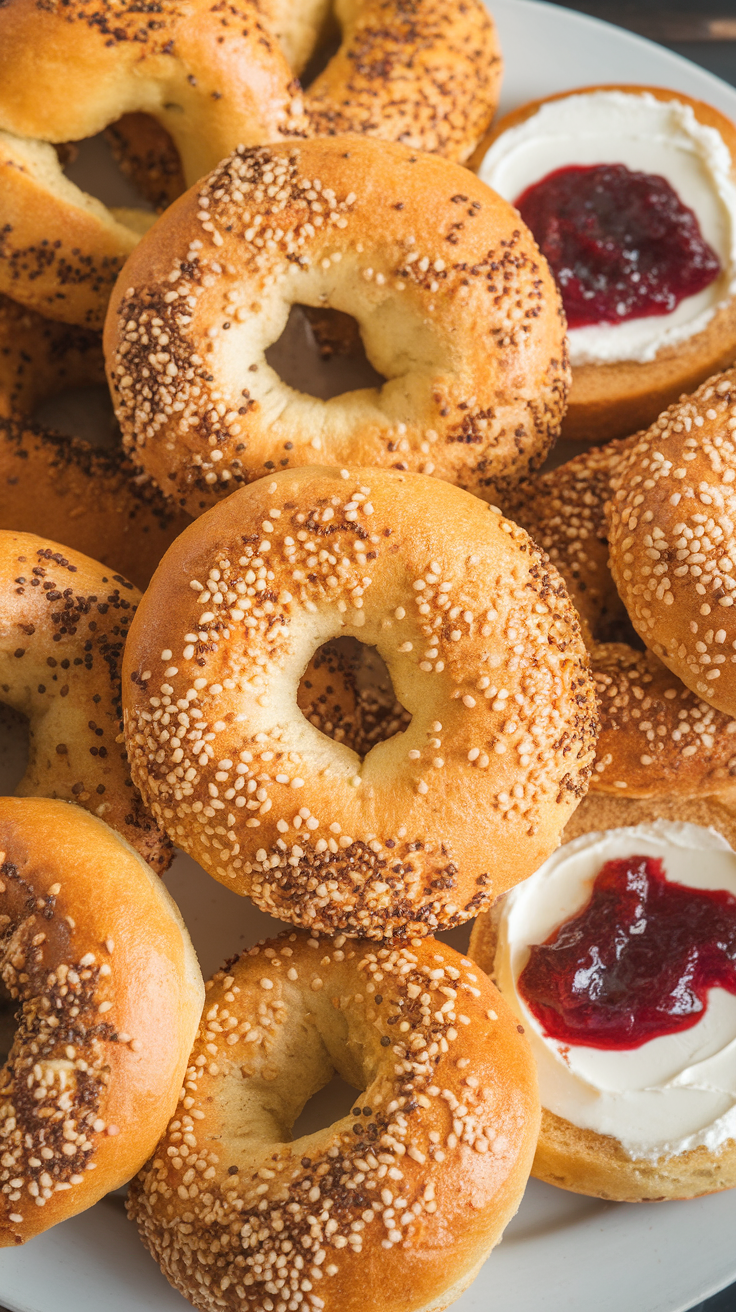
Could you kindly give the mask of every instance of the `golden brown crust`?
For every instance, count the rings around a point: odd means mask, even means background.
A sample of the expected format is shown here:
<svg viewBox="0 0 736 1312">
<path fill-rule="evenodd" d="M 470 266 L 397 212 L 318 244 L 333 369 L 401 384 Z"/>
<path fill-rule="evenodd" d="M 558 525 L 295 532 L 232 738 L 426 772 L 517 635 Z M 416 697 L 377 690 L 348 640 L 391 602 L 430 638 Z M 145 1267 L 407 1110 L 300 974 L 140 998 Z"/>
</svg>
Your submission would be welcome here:
<svg viewBox="0 0 736 1312">
<path fill-rule="evenodd" d="M 29 762 L 16 792 L 24 796 L 56 797 L 75 802 L 102 818 L 126 839 L 157 870 L 165 869 L 171 858 L 171 847 L 144 806 L 130 779 L 128 764 L 121 741 L 120 672 L 125 639 L 140 595 L 130 582 L 87 557 L 40 537 L 3 530 L 0 534 L 0 683 L 3 701 L 30 718 Z"/>
<path fill-rule="evenodd" d="M 465 161 L 490 123 L 498 102 L 502 72 L 502 58 L 495 27 L 485 5 L 478 0 L 458 5 L 438 0 L 365 0 L 336 7 L 343 24 L 341 48 L 305 93 L 305 109 L 312 133 L 319 135 L 363 133 L 442 155 L 457 162 Z"/>
<path fill-rule="evenodd" d="M 43 535 L 89 557 L 93 554 L 103 565 L 129 579 L 144 590 L 164 553 L 191 519 L 176 507 L 120 452 L 109 452 L 29 424 L 0 420 L 0 528 Z"/>
<path fill-rule="evenodd" d="M 186 188 L 180 157 L 168 132 L 148 113 L 128 113 L 104 130 L 121 170 L 141 195 L 159 213 L 181 195 Z"/>
<path fill-rule="evenodd" d="M 289 67 L 257 4 L 233 0 L 224 19 L 208 0 L 192 0 L 184 7 L 172 0 L 161 6 L 154 25 L 144 20 L 136 0 L 79 0 L 71 7 L 54 0 L 42 7 L 33 0 L 8 0 L 0 14 L 0 127 L 20 136 L 54 142 L 76 141 L 91 136 L 130 112 L 150 113 L 169 133 L 179 153 L 189 186 L 242 142 L 246 145 L 280 138 L 304 128 Z M 73 69 L 75 95 L 69 95 L 69 68 Z"/>
<path fill-rule="evenodd" d="M 143 1164 L 175 1107 L 204 995 L 196 957 L 174 902 L 140 857 L 101 821 L 61 801 L 1 798 L 0 807 L 0 974 L 20 1010 L 14 1042 L 0 1077 L 0 1133 L 4 1150 L 0 1170 L 0 1246 L 19 1244 L 93 1204 L 108 1191 L 122 1185 Z"/>
<path fill-rule="evenodd" d="M 617 1139 L 579 1127 L 543 1108 L 540 1135 L 532 1170 L 535 1177 L 568 1190 L 609 1200 L 631 1202 L 691 1198 L 736 1186 L 736 1142 L 729 1139 L 717 1153 L 702 1147 L 654 1162 L 629 1157 Z M 588 832 L 645 824 L 662 819 L 716 828 L 732 846 L 736 846 L 736 813 L 732 802 L 710 796 L 686 801 L 679 797 L 660 797 L 653 801 L 589 794 L 566 826 L 561 842 L 568 842 Z M 497 942 L 496 923 L 500 905 L 491 913 L 483 913 L 475 923 L 468 955 L 493 978 Z"/>
<path fill-rule="evenodd" d="M 618 594 L 608 564 L 608 522 L 606 508 L 618 479 L 628 488 L 628 477 L 620 471 L 639 440 L 637 436 L 586 452 L 534 480 L 526 480 L 503 498 L 504 512 L 521 524 L 548 554 L 559 570 L 579 612 L 590 652 L 594 680 L 599 703 L 600 729 L 590 790 L 639 797 L 668 795 L 705 796 L 730 788 L 736 775 L 736 721 L 699 698 L 650 651 L 640 651 L 630 644 L 638 640 L 625 607 Z"/>
<path fill-rule="evenodd" d="M 647 426 L 683 393 L 692 391 L 711 374 L 730 365 L 736 354 L 736 298 L 732 297 L 713 317 L 703 330 L 684 342 L 660 350 L 650 363 L 622 362 L 606 365 L 581 365 L 574 368 L 567 410 L 562 427 L 562 437 L 567 439 L 604 441 L 629 434 Z M 546 103 L 574 95 L 606 90 L 650 95 L 660 101 L 676 100 L 690 107 L 699 122 L 717 131 L 724 141 L 734 162 L 734 182 L 736 178 L 736 128 L 732 121 L 708 104 L 679 92 L 651 86 L 606 84 L 601 86 L 586 86 L 527 103 L 498 121 L 477 148 L 469 162 L 471 168 L 478 169 L 491 144 L 504 132 L 531 117 Z"/>
<path fill-rule="evenodd" d="M 600 730 L 590 791 L 623 794 L 637 798 L 708 796 L 732 789 L 736 775 L 736 720 L 706 703 L 682 683 L 651 651 L 640 652 L 625 643 L 596 644 L 591 650 L 591 661 L 599 708 Z"/>
<path fill-rule="evenodd" d="M 183 7 L 173 0 L 158 8 L 155 23 L 144 21 L 138 3 L 86 0 L 69 7 L 57 0 L 39 6 L 35 0 L 11 0 L 0 8 L 0 193 L 4 221 L 0 234 L 0 290 L 55 319 L 100 328 L 115 277 L 153 216 L 139 210 L 112 212 L 64 178 L 49 142 L 68 142 L 92 136 L 131 111 L 151 115 L 170 137 L 189 186 L 239 144 L 272 140 L 309 130 L 286 59 L 255 4 L 230 3 L 226 19 L 206 0 L 193 0 Z M 74 95 L 69 95 L 69 69 L 73 69 Z"/>
<path fill-rule="evenodd" d="M 165 550 L 189 521 L 119 452 L 102 451 L 78 440 L 51 433 L 28 422 L 25 416 L 43 401 L 68 388 L 105 383 L 100 337 L 93 332 L 53 322 L 0 296 L 0 528 L 35 533 L 100 560 L 144 589 Z"/>
<path fill-rule="evenodd" d="M 475 497 L 418 475 L 312 467 L 261 480 L 227 499 L 184 531 L 157 569 L 126 647 L 124 677 L 126 734 L 134 777 L 169 832 L 214 876 L 281 918 L 323 931 L 382 937 L 461 923 L 503 888 L 527 876 L 555 846 L 560 829 L 586 787 L 596 728 L 592 687 L 577 619 L 557 575 L 523 532 Z M 397 696 L 414 717 L 409 730 L 371 751 L 365 760 L 314 730 L 297 709 L 297 684 L 317 646 L 341 633 L 377 647 L 391 672 Z"/>
<path fill-rule="evenodd" d="M 358 138 L 327 138 L 237 153 L 166 212 L 129 261 L 109 305 L 105 341 L 108 372 L 125 441 L 160 486 L 176 491 L 181 504 L 195 515 L 238 486 L 275 469 L 321 460 L 433 473 L 487 497 L 540 463 L 556 435 L 563 408 L 568 374 L 559 297 L 545 264 L 513 209 L 457 165 L 395 145 Z M 323 402 L 288 389 L 266 361 L 265 350 L 280 334 L 291 303 L 322 303 L 355 315 L 372 365 L 389 380 L 380 391 L 365 389 Z"/>
<path fill-rule="evenodd" d="M 380 1302 L 386 1312 L 441 1309 L 468 1284 L 519 1205 L 539 1124 L 534 1062 L 516 1021 L 492 985 L 451 949 L 430 939 L 398 949 L 292 933 L 262 944 L 213 977 L 185 1083 L 186 1097 L 148 1165 L 131 1187 L 129 1209 L 169 1281 L 204 1312 L 265 1306 L 267 1292 L 287 1305 L 308 1279 L 326 1312 L 363 1312 L 367 1272 L 380 1270 Z M 292 1125 L 309 1096 L 328 1083 L 335 1069 L 360 1092 L 355 1113 L 312 1135 L 290 1142 Z M 197 1279 L 204 1266 L 212 1276 L 208 1283 Z"/>
<path fill-rule="evenodd" d="M 734 564 L 736 509 L 736 443 L 733 432 L 736 412 L 736 369 L 708 380 L 696 393 L 671 407 L 629 447 L 616 475 L 609 515 L 611 567 L 615 583 L 642 640 L 699 696 L 729 715 L 736 715 L 736 583 Z"/>
<path fill-rule="evenodd" d="M 121 220 L 98 201 L 79 190 L 64 177 L 54 149 L 45 143 L 29 141 L 0 130 L 0 193 L 3 221 L 0 230 L 0 292 L 48 317 L 94 329 L 102 328 L 106 304 L 118 273 L 140 238 L 140 230 Z M 135 211 L 145 225 L 145 215 Z"/>
<path fill-rule="evenodd" d="M 616 636 L 622 619 L 623 607 L 611 577 L 608 561 L 608 528 L 605 507 L 611 495 L 612 478 L 627 443 L 618 441 L 595 447 L 532 479 L 525 479 L 502 496 L 502 511 L 528 531 L 559 571 L 582 621 L 587 640 L 590 644 Z"/>
<path fill-rule="evenodd" d="M 40 404 L 54 394 L 72 388 L 105 383 L 105 374 L 99 334 L 50 320 L 0 294 L 0 418 L 30 414 Z"/>
</svg>

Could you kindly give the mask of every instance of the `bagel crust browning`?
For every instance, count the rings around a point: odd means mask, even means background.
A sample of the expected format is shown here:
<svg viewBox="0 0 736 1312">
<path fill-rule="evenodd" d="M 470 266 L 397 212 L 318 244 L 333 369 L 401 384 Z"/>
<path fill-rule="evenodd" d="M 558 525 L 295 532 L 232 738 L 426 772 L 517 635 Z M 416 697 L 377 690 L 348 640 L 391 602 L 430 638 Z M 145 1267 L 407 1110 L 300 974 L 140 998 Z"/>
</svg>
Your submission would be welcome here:
<svg viewBox="0 0 736 1312">
<path fill-rule="evenodd" d="M 141 475 L 123 453 L 100 450 L 81 440 L 55 434 L 36 426 L 0 420 L 0 528 L 47 536 L 79 553 L 96 556 L 101 564 L 133 581 L 138 587 L 145 588 L 165 551 L 191 519 L 164 497 L 145 475 Z"/>
<path fill-rule="evenodd" d="M 566 439 L 601 442 L 627 435 L 651 424 L 662 410 L 676 401 L 682 393 L 692 391 L 711 374 L 730 365 L 736 354 L 736 298 L 730 297 L 702 330 L 683 342 L 661 348 L 651 362 L 622 361 L 609 364 L 588 364 L 575 366 L 568 404 L 562 427 L 562 437 Z M 616 91 L 634 95 L 646 94 L 661 102 L 676 101 L 689 107 L 699 123 L 718 132 L 730 153 L 732 164 L 732 179 L 736 184 L 736 127 L 730 119 L 705 102 L 689 97 L 681 92 L 651 86 L 607 84 L 579 88 L 529 102 L 498 121 L 477 148 L 470 161 L 470 166 L 478 170 L 492 143 L 505 132 L 530 118 L 549 102 L 599 91 Z"/>
<path fill-rule="evenodd" d="M 150 114 L 172 136 L 189 186 L 241 143 L 248 145 L 306 130 L 295 83 L 281 48 L 255 4 L 232 0 L 225 17 L 206 0 L 163 0 L 150 23 L 136 0 L 76 0 L 73 6 L 57 0 L 6 0 L 0 12 L 0 128 L 28 139 L 60 143 L 91 137 L 125 114 L 136 111 Z M 75 93 L 70 95 L 70 75 Z"/>
<path fill-rule="evenodd" d="M 39 534 L 96 559 L 145 588 L 162 554 L 189 521 L 120 451 L 105 451 L 41 428 L 27 420 L 28 413 L 51 396 L 71 388 L 106 384 L 100 337 L 92 332 L 49 320 L 0 296 L 0 528 Z"/>
<path fill-rule="evenodd" d="M 317 135 L 366 134 L 438 154 L 459 162 L 466 160 L 491 120 L 498 101 L 503 63 L 494 24 L 485 5 L 478 0 L 457 5 L 438 0 L 344 0 L 336 5 L 336 15 L 343 28 L 341 48 L 306 91 L 304 104 L 311 132 Z"/>
<path fill-rule="evenodd" d="M 568 381 L 563 319 L 556 287 L 532 239 L 513 209 L 460 166 L 395 145 L 358 138 L 328 138 L 237 152 L 165 213 L 128 262 L 111 301 L 104 335 L 108 374 L 124 439 L 135 459 L 194 516 L 240 485 L 278 469 L 322 461 L 429 472 L 488 497 L 541 462 L 559 430 Z M 279 337 L 294 303 L 328 306 L 357 318 L 371 364 L 388 380 L 380 390 L 366 389 L 321 401 L 287 387 L 267 362 L 264 352 Z"/>
<path fill-rule="evenodd" d="M 543 1107 L 540 1134 L 531 1175 L 546 1182 L 571 1191 L 613 1201 L 632 1202 L 691 1198 L 736 1187 L 736 1141 L 730 1139 L 715 1153 L 702 1146 L 675 1156 L 662 1157 L 653 1163 L 643 1158 L 631 1159 L 616 1138 L 579 1127 Z M 688 800 L 677 797 L 659 797 L 654 801 L 588 794 L 566 827 L 561 840 L 564 844 L 584 834 L 649 823 L 661 819 L 715 828 L 736 849 L 736 814 L 732 798 L 704 797 Z M 480 915 L 474 926 L 468 955 L 493 979 L 496 953 L 498 908 Z"/>
<path fill-rule="evenodd" d="M 28 768 L 16 791 L 23 796 L 59 797 L 79 805 L 101 817 L 131 843 L 154 869 L 164 870 L 171 860 L 171 847 L 144 806 L 130 778 L 127 759 L 120 738 L 120 672 L 125 639 L 140 595 L 131 583 L 88 558 L 40 537 L 3 530 L 0 534 L 0 698 L 30 718 Z"/>
<path fill-rule="evenodd" d="M 330 1312 L 362 1312 L 380 1277 L 380 1303 L 385 1312 L 440 1312 L 468 1285 L 519 1205 L 536 1140 L 538 1103 L 533 1059 L 516 1021 L 491 984 L 453 949 L 429 939 L 394 948 L 293 933 L 258 945 L 209 981 L 205 1012 L 185 1078 L 185 1096 L 150 1162 L 130 1189 L 129 1211 L 169 1281 L 203 1312 L 312 1305 Z M 335 1069 L 360 1092 L 353 1112 L 328 1128 L 291 1142 L 291 1128 L 307 1098 L 330 1081 Z"/>
<path fill-rule="evenodd" d="M 560 572 L 582 620 L 582 629 L 588 643 L 599 708 L 600 728 L 590 790 L 638 797 L 677 796 L 706 796 L 732 788 L 736 776 L 736 721 L 697 696 L 650 651 L 638 651 L 627 639 L 637 640 L 629 616 L 618 594 L 608 564 L 608 521 L 606 510 L 622 460 L 638 440 L 636 436 L 585 452 L 534 480 L 526 480 L 504 498 L 504 512 L 521 524 L 548 554 Z"/>
<path fill-rule="evenodd" d="M 616 472 L 610 511 L 610 556 L 612 575 L 636 630 L 647 645 L 695 693 L 728 715 L 736 715 L 736 492 L 733 485 L 736 478 L 736 369 L 709 379 L 701 388 L 665 411 L 651 428 L 636 438 Z"/>
<path fill-rule="evenodd" d="M 167 832 L 214 876 L 278 917 L 321 931 L 380 937 L 460 924 L 501 891 L 531 873 L 550 851 L 587 784 L 596 728 L 594 696 L 577 619 L 557 575 L 523 532 L 475 497 L 418 475 L 380 471 L 303 468 L 244 488 L 190 526 L 168 552 L 148 589 L 126 647 L 123 681 L 126 735 L 133 777 Z M 320 733 L 297 709 L 297 685 L 317 647 L 341 634 L 377 647 L 391 674 L 398 699 L 414 716 L 407 731 L 375 746 L 364 759 Z"/>
<path fill-rule="evenodd" d="M 155 216 L 142 210 L 110 210 L 97 199 L 81 191 L 65 175 L 53 146 L 14 135 L 0 129 L 0 201 L 3 222 L 0 226 L 0 292 L 53 319 L 98 330 L 102 327 L 106 305 L 116 278 L 146 227 L 151 225 Z M 4 7 L 0 7 L 0 29 Z M 0 34 L 0 61 L 3 40 Z"/>
<path fill-rule="evenodd" d="M 68 389 L 105 383 L 105 373 L 99 334 L 53 321 L 13 301 L 8 297 L 0 295 L 0 419 L 30 414 L 36 407 L 53 395 Z"/>
<path fill-rule="evenodd" d="M 0 974 L 19 1010 L 17 1031 L 0 1079 L 0 1246 L 19 1244 L 88 1207 L 124 1182 L 142 1165 L 174 1109 L 205 996 L 194 950 L 174 902 L 143 860 L 101 821 L 64 801 L 0 798 Z"/>
</svg>

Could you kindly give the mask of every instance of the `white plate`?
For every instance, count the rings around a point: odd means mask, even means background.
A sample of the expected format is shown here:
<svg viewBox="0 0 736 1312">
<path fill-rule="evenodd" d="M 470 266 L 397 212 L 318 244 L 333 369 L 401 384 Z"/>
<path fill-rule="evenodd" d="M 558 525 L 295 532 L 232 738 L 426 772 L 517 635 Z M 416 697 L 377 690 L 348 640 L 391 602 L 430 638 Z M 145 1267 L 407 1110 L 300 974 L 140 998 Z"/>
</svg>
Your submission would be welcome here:
<svg viewBox="0 0 736 1312">
<path fill-rule="evenodd" d="M 736 1279 L 736 1191 L 685 1203 L 635 1206 L 598 1203 L 531 1181 L 519 1213 L 469 1291 L 455 1305 L 456 1312 L 487 1312 L 490 1306 L 511 1307 L 518 1312 L 682 1312 Z M 506 65 L 502 111 L 532 98 L 581 85 L 610 82 L 658 84 L 701 97 L 736 119 L 736 91 L 701 69 L 644 40 L 581 15 L 529 0 L 496 0 L 492 7 L 499 27 Z M 139 1243 L 135 1229 L 125 1219 L 121 1197 L 115 1195 L 21 1249 L 0 1251 L 0 1299 L 13 1312 L 183 1312 L 189 1305 L 170 1287 Z M 179 902 L 207 975 L 225 958 L 281 926 L 208 878 L 192 861 L 180 855 L 165 879 Z M 7 746 L 0 753 L 0 788 L 7 793 L 20 775 L 17 750 Z M 331 1089 L 337 1115 L 349 1107 L 346 1090 Z M 328 1098 L 322 1098 L 322 1124 L 332 1119 Z M 462 948 L 468 932 L 450 936 Z M 372 1307 L 371 1290 L 366 1293 L 366 1312 Z"/>
</svg>

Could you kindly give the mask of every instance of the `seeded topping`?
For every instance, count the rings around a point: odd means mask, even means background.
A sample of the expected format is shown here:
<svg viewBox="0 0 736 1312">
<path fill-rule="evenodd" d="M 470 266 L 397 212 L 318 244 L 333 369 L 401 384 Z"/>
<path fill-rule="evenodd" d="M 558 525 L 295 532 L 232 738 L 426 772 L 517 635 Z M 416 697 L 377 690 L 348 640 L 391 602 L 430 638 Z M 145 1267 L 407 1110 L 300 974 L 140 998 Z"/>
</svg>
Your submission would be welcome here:
<svg viewBox="0 0 736 1312">
<path fill-rule="evenodd" d="M 108 1014 L 114 1007 L 113 984 L 106 950 L 75 957 L 68 919 L 69 902 L 62 884 L 53 884 L 42 894 L 10 859 L 0 865 L 0 972 L 4 985 L 18 1005 L 17 1027 L 12 1048 L 0 1077 L 0 1195 L 5 1227 L 16 1228 L 56 1196 L 85 1183 L 85 1173 L 95 1169 L 95 1149 L 101 1138 L 117 1132 L 117 1127 L 108 1124 L 103 1114 L 110 1071 L 109 1043 L 120 1041 Z"/>
<path fill-rule="evenodd" d="M 630 446 L 617 471 L 610 514 L 611 571 L 636 629 L 646 644 L 700 697 L 732 715 L 736 710 L 736 621 L 733 617 L 736 592 L 736 547 L 734 543 L 736 459 L 736 373 L 730 370 L 707 381 L 693 395 L 672 406 Z"/>
<path fill-rule="evenodd" d="M 113 305 L 107 354 L 118 416 L 128 449 L 153 477 L 195 515 L 241 485 L 280 469 L 330 460 L 433 474 L 487 494 L 538 465 L 559 429 L 568 376 L 558 295 L 516 213 L 464 169 L 396 146 L 352 138 L 243 149 L 222 162 L 178 208 L 176 220 L 166 214 L 128 263 L 128 282 Z M 389 381 L 379 390 L 367 389 L 322 402 L 288 388 L 268 363 L 265 350 L 278 339 L 293 303 L 348 310 L 358 321 L 371 364 Z M 534 389 L 515 383 L 532 372 Z"/>
<path fill-rule="evenodd" d="M 408 5 L 362 3 L 351 16 L 350 29 L 338 54 L 306 91 L 305 108 L 313 134 L 323 135 L 362 132 L 462 161 L 468 156 L 492 117 L 497 102 L 502 65 L 492 22 L 484 5 L 473 3 L 457 7 L 435 0 Z"/>
<path fill-rule="evenodd" d="M 536 1121 L 530 1061 L 510 1014 L 489 981 L 451 949 L 427 939 L 398 948 L 292 933 L 260 944 L 221 971 L 207 984 L 207 998 L 178 1109 L 150 1162 L 130 1189 L 129 1211 L 169 1280 L 203 1309 L 250 1307 L 256 1312 L 339 1307 L 344 1280 L 358 1278 L 355 1258 L 377 1256 L 390 1283 L 407 1249 L 423 1244 L 422 1278 L 429 1294 L 441 1291 L 448 1279 L 440 1232 L 472 1245 L 475 1225 L 483 1221 L 487 1243 L 494 1242 L 494 1201 L 510 1181 Z M 290 1143 L 292 1125 L 310 1094 L 328 1082 L 335 1068 L 362 1090 L 350 1114 L 329 1128 Z M 299 1063 L 294 1064 L 294 1033 L 299 1033 Z"/>
<path fill-rule="evenodd" d="M 320 931 L 370 935 L 421 932 L 466 919 L 550 845 L 587 782 L 595 728 L 592 689 L 573 611 L 557 577 L 521 530 L 478 501 L 448 486 L 438 504 L 436 484 L 407 475 L 360 471 L 305 470 L 263 481 L 243 491 L 184 533 L 181 568 L 175 549 L 149 592 L 125 654 L 126 735 L 133 777 L 169 834 L 213 874 L 276 915 Z M 409 727 L 361 758 L 343 742 L 330 741 L 298 711 L 296 687 L 316 645 L 313 634 L 350 637 L 377 647 L 412 718 Z M 507 869 L 496 851 L 493 871 L 485 864 L 490 826 L 519 837 Z M 476 842 L 466 822 L 476 814 L 487 842 Z M 354 745 L 371 748 L 364 733 Z"/>
<path fill-rule="evenodd" d="M 599 704 L 600 731 L 591 789 L 636 797 L 709 795 L 730 787 L 736 771 L 736 721 L 697 696 L 650 651 L 639 651 L 640 642 L 614 584 L 608 565 L 608 523 L 606 508 L 613 494 L 613 482 L 637 439 L 628 439 L 590 450 L 530 483 L 522 484 L 505 499 L 505 510 L 523 525 L 556 563 L 581 614 L 590 652 Z"/>
<path fill-rule="evenodd" d="M 31 535 L 6 531 L 0 533 L 3 556 L 0 593 L 3 639 L 0 649 L 0 698 L 30 718 L 29 765 L 18 790 L 25 795 L 57 797 L 78 803 L 118 830 L 154 868 L 166 869 L 172 851 L 133 787 L 122 741 L 120 676 L 124 644 L 140 593 L 121 575 L 108 573 L 95 562 Z"/>
</svg>

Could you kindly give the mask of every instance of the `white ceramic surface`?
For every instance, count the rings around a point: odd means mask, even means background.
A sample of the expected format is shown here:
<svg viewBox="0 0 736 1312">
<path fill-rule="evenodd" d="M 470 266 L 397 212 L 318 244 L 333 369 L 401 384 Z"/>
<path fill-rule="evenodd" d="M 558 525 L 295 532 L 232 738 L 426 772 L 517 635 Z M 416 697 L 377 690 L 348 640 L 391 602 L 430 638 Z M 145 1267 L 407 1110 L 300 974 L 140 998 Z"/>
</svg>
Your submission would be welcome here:
<svg viewBox="0 0 736 1312">
<path fill-rule="evenodd" d="M 530 1312 L 682 1312 L 736 1279 L 736 1191 L 680 1204 L 615 1205 L 578 1197 L 532 1180 L 518 1214 L 470 1290 L 455 1305 L 456 1312 L 488 1312 L 490 1306 Z M 491 5 L 499 27 L 506 65 L 502 112 L 529 99 L 573 87 L 601 83 L 646 83 L 675 88 L 706 100 L 736 119 L 736 91 L 701 69 L 648 42 L 584 16 L 531 0 L 497 0 Z M 121 1196 L 115 1195 L 19 1250 L 0 1250 L 0 1303 L 15 1312 L 183 1312 L 189 1305 L 171 1289 L 125 1219 Z M 189 859 L 179 856 L 166 879 L 167 885 L 179 902 L 207 975 L 225 958 L 280 926 L 210 879 Z M 22 772 L 14 716 L 0 715 L 0 791 L 10 791 Z M 345 1113 L 349 1094 L 336 1083 L 305 1114 L 322 1119 L 298 1126 L 302 1133 Z M 449 936 L 462 950 L 467 940 L 467 931 Z M 78 409 L 62 424 L 78 431 Z M 372 1309 L 373 1297 L 366 1289 L 366 1312 Z M 122 197 L 108 197 L 112 203 L 125 203 Z"/>
</svg>

